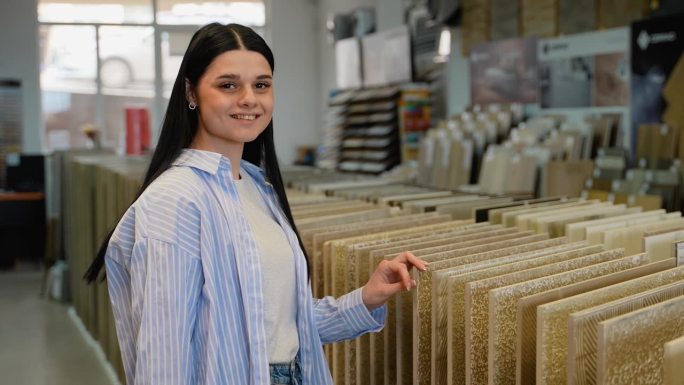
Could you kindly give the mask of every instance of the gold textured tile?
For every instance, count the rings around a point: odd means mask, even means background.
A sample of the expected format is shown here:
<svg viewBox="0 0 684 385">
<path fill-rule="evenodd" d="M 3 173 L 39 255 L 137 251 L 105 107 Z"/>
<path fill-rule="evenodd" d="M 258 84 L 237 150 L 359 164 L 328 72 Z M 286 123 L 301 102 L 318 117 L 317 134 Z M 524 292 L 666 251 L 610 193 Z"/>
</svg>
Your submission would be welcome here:
<svg viewBox="0 0 684 385">
<path fill-rule="evenodd" d="M 678 295 L 682 289 L 679 284 L 684 278 L 684 267 L 670 269 L 643 277 L 549 304 L 543 305 L 538 308 L 538 317 L 545 323 L 557 314 L 569 314 L 566 322 L 569 326 L 568 335 L 568 384 L 597 384 L 597 326 L 599 322 L 660 301 Z M 674 261 L 670 261 L 670 267 L 674 267 Z M 665 286 L 674 284 L 674 287 L 666 288 Z M 658 263 L 668 264 L 667 260 Z"/>
<path fill-rule="evenodd" d="M 488 378 L 496 384 L 514 385 L 516 370 L 515 350 L 516 340 L 516 319 L 517 301 L 523 297 L 559 287 L 591 279 L 645 264 L 648 258 L 642 254 L 622 258 L 525 282 L 491 290 L 489 294 L 489 325 L 490 331 L 488 341 Z M 622 254 L 623 250 L 613 250 L 605 253 Z"/>
<path fill-rule="evenodd" d="M 664 344 L 663 367 L 663 385 L 684 385 L 684 365 L 681 364 L 684 362 L 684 337 L 681 337 L 668 342 Z"/>
<path fill-rule="evenodd" d="M 436 253 L 422 256 L 423 260 L 430 263 L 428 271 L 420 273 L 414 272 L 414 278 L 418 286 L 411 296 L 399 296 L 399 315 L 397 319 L 397 330 L 401 331 L 397 337 L 397 344 L 411 347 L 412 355 L 412 369 L 414 382 L 429 383 L 431 375 L 430 320 L 432 316 L 432 308 L 430 304 L 431 292 L 431 271 L 453 267 L 492 258 L 508 251 L 505 250 L 515 246 L 526 245 L 531 242 L 543 240 L 548 237 L 544 234 L 534 235 L 524 232 L 520 232 L 513 235 L 519 238 L 509 235 L 485 238 L 476 241 L 464 242 L 454 245 L 456 248 L 447 252 Z M 408 361 L 407 357 L 401 358 Z"/>
<path fill-rule="evenodd" d="M 369 265 L 371 252 L 381 255 L 393 255 L 409 249 L 418 249 L 422 247 L 430 247 L 445 244 L 472 240 L 482 236 L 509 234 L 515 232 L 515 229 L 506 229 L 499 225 L 489 225 L 485 223 L 469 225 L 467 228 L 437 235 L 424 236 L 420 238 L 414 238 L 403 241 L 392 242 L 390 247 L 384 244 L 365 246 L 357 246 L 352 257 L 354 260 L 353 265 L 357 267 L 355 276 L 351 276 L 348 285 L 348 290 L 352 290 L 365 284 L 376 265 Z M 382 372 L 384 356 L 384 350 L 380 350 L 376 355 L 372 355 L 373 351 L 370 346 L 373 334 L 366 334 L 351 342 L 356 344 L 357 358 L 357 383 L 370 384 L 380 383 L 384 381 Z M 355 269 L 350 269 L 350 274 Z"/>
<path fill-rule="evenodd" d="M 413 354 L 413 362 L 414 384 L 429 384 L 431 376 L 430 321 L 432 316 L 431 311 L 431 295 L 432 272 L 443 268 L 452 267 L 463 264 L 464 259 L 458 256 L 467 256 L 473 252 L 502 249 L 516 244 L 525 244 L 530 237 L 529 232 L 516 232 L 509 234 L 483 238 L 449 245 L 452 249 L 447 253 L 430 254 L 422 256 L 424 260 L 430 263 L 428 271 L 424 272 L 413 271 L 413 277 L 417 283 L 417 288 L 401 311 L 406 311 L 410 313 L 412 318 L 412 330 L 408 330 L 405 322 L 401 329 L 405 332 L 399 335 L 398 341 L 406 344 L 411 343 Z M 402 319 L 408 318 L 408 313 Z M 417 254 L 422 255 L 418 250 Z"/>
<path fill-rule="evenodd" d="M 387 310 L 387 319 L 389 320 L 384 329 L 378 333 L 374 333 L 369 335 L 371 355 L 375 359 L 371 362 L 372 380 L 376 383 L 383 383 L 385 378 L 391 383 L 396 383 L 396 359 L 395 308 L 395 302 L 392 298 L 388 303 Z M 393 255 L 405 249 L 402 245 L 399 249 L 393 248 L 382 248 L 370 251 L 367 261 L 361 263 L 361 266 L 368 266 L 368 275 L 370 275 L 372 269 L 387 256 Z M 474 233 L 477 234 L 481 229 L 486 231 L 490 226 L 485 223 L 471 224 L 464 226 L 459 230 L 454 230 L 448 235 L 454 235 L 469 236 Z M 418 243 L 417 246 L 430 247 L 436 245 L 430 244 L 422 244 Z M 452 243 L 452 239 L 446 241 Z"/>
<path fill-rule="evenodd" d="M 596 253 L 603 250 L 602 246 L 596 246 L 586 247 L 584 242 L 545 248 L 463 266 L 461 270 L 454 271 L 450 269 L 437 272 L 437 295 L 441 304 L 446 301 L 446 309 L 440 305 L 441 311 L 437 311 L 437 317 L 433 317 L 432 343 L 433 349 L 433 384 L 464 384 L 465 382 L 464 297 L 465 283 L 511 273 Z"/>
<path fill-rule="evenodd" d="M 472 225 L 472 221 L 452 221 L 441 223 L 384 232 L 325 242 L 324 247 L 324 286 L 326 295 L 340 296 L 347 293 L 347 271 L 355 268 L 348 263 L 351 259 L 354 247 L 361 247 L 376 244 L 390 244 L 417 233 L 462 228 Z M 333 379 L 335 383 L 355 382 L 357 377 L 356 365 L 357 361 L 355 345 L 353 348 L 350 342 L 332 344 L 331 351 Z"/>
<path fill-rule="evenodd" d="M 465 286 L 465 308 L 466 384 L 483 384 L 487 382 L 488 370 L 487 362 L 488 356 L 489 326 L 489 291 L 496 288 L 536 279 L 550 275 L 587 266 L 622 257 L 622 250 L 615 251 L 611 250 L 554 264 L 472 282 L 468 282 Z M 510 377 L 515 378 L 514 374 Z"/>
<path fill-rule="evenodd" d="M 567 342 L 568 338 L 567 319 L 568 313 L 555 318 L 558 322 L 547 322 L 547 317 L 540 321 L 537 316 L 537 307 L 541 305 L 630 280 L 655 273 L 670 268 L 670 265 L 656 262 L 581 282 L 523 298 L 518 303 L 517 315 L 518 333 L 516 344 L 516 383 L 521 384 L 535 383 L 539 384 L 554 384 L 565 383 L 567 375 Z"/>
<path fill-rule="evenodd" d="M 354 228 L 347 228 L 317 233 L 313 234 L 312 239 L 313 248 L 312 261 L 312 284 L 315 298 L 326 295 L 323 282 L 324 278 L 323 270 L 325 265 L 325 259 L 323 252 L 325 242 L 335 240 L 346 239 L 360 235 L 365 235 L 407 228 L 407 220 L 411 220 L 417 226 L 421 226 L 444 223 L 448 222 L 448 218 L 434 215 L 423 215 L 418 217 L 385 219 L 383 223 L 375 223 L 372 228 L 361 226 L 357 223 Z M 442 226 L 443 231 L 448 231 L 449 226 Z"/>
<path fill-rule="evenodd" d="M 684 335 L 684 295 L 598 323 L 598 374 L 597 381 L 601 384 L 612 384 L 637 379 L 640 385 L 654 385 L 663 383 L 662 372 L 664 343 Z"/>
</svg>

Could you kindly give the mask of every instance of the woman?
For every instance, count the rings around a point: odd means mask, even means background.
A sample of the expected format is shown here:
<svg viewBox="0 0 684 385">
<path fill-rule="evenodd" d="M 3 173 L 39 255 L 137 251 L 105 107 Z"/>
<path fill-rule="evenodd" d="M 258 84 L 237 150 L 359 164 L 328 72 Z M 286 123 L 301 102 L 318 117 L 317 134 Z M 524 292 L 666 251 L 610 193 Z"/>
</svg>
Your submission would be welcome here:
<svg viewBox="0 0 684 385">
<path fill-rule="evenodd" d="M 365 286 L 339 298 L 312 299 L 308 283 L 308 261 L 300 242 L 285 193 L 273 145 L 273 55 L 263 39 L 250 28 L 238 25 L 210 24 L 200 29 L 191 40 L 175 82 L 157 146 L 138 198 L 125 214 L 108 240 L 104 244 L 85 278 L 95 280 L 104 264 L 128 384 L 332 384 L 321 344 L 357 337 L 365 332 L 381 330 L 385 316 L 385 301 L 399 291 L 414 287 L 407 271 L 414 266 L 424 270 L 426 264 L 408 252 L 379 265 Z"/>
</svg>

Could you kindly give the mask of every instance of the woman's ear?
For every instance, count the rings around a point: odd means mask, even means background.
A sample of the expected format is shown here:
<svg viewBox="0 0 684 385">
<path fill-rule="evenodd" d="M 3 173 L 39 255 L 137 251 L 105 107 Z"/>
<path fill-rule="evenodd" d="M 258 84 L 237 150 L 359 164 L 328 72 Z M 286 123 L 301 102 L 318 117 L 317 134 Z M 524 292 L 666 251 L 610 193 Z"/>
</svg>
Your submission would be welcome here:
<svg viewBox="0 0 684 385">
<path fill-rule="evenodd" d="M 197 105 L 197 102 L 193 86 L 187 78 L 185 80 L 185 95 L 187 103 Z"/>
</svg>

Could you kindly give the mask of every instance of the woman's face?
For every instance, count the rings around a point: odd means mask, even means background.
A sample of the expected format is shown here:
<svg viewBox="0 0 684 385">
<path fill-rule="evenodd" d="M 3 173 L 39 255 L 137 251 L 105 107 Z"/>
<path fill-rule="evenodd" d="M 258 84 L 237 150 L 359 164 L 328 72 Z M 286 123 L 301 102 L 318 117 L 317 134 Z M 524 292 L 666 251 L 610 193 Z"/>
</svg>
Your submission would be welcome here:
<svg viewBox="0 0 684 385">
<path fill-rule="evenodd" d="M 195 148 L 228 154 L 242 148 L 244 143 L 253 141 L 263 132 L 272 119 L 273 105 L 272 72 L 266 59 L 258 52 L 243 50 L 232 50 L 219 55 L 213 60 L 199 80 L 194 93 L 188 94 L 188 100 L 197 104 L 198 120 L 198 131 L 195 140 Z"/>
</svg>

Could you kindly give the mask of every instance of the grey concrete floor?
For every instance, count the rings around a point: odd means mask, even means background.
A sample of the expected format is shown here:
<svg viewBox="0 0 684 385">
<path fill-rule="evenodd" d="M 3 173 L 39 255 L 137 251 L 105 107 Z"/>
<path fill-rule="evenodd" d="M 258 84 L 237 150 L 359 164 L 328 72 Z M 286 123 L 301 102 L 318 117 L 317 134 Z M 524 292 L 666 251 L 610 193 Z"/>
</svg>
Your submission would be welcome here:
<svg viewBox="0 0 684 385">
<path fill-rule="evenodd" d="M 56 303 L 40 297 L 42 273 L 37 271 L 15 271 L 13 272 L 0 272 L 0 383 L 18 385 L 100 385 L 110 385 L 111 382 L 103 365 L 95 353 L 95 349 L 87 343 L 68 313 L 68 306 Z"/>
</svg>

